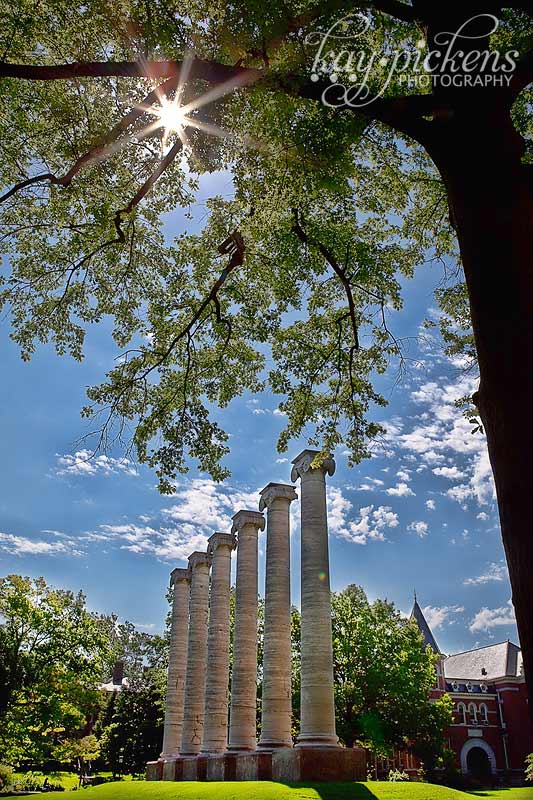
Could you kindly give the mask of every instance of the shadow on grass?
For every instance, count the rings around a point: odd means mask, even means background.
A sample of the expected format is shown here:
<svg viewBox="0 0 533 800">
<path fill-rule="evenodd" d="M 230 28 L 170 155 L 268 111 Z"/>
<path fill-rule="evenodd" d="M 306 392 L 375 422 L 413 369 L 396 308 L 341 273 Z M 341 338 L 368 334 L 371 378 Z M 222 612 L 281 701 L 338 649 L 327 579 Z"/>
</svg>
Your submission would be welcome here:
<svg viewBox="0 0 533 800">
<path fill-rule="evenodd" d="M 360 783 L 344 782 L 335 783 L 323 782 L 300 782 L 297 784 L 283 784 L 291 788 L 306 788 L 313 789 L 321 800 L 378 800 L 378 796 L 373 793 L 368 787 Z"/>
</svg>

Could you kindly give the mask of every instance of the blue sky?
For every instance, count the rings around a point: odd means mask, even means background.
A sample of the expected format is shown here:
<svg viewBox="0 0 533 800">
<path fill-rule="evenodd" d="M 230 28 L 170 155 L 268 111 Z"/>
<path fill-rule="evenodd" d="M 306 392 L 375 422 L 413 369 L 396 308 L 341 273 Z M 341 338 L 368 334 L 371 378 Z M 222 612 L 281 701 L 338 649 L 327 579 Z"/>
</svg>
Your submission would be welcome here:
<svg viewBox="0 0 533 800">
<path fill-rule="evenodd" d="M 233 475 L 224 485 L 217 485 L 193 464 L 172 498 L 159 496 L 153 473 L 114 452 L 91 459 L 79 439 L 88 431 L 78 412 L 85 402 L 85 387 L 101 381 L 116 352 L 105 324 L 94 329 L 88 335 L 83 364 L 57 357 L 50 347 L 40 347 L 29 365 L 21 361 L 16 347 L 9 339 L 6 319 L 0 321 L 0 354 L 4 378 L 0 388 L 1 495 L 0 500 L 0 574 L 42 575 L 52 584 L 85 591 L 91 609 L 118 613 L 148 631 L 161 631 L 166 611 L 165 592 L 171 568 L 184 565 L 188 553 L 201 548 L 212 531 L 228 529 L 230 516 L 242 507 L 256 508 L 258 490 L 271 480 L 290 482 L 290 461 L 307 443 L 295 441 L 283 457 L 276 452 L 275 440 L 284 423 L 272 396 L 242 397 L 219 415 L 231 437 L 231 453 L 226 461 Z M 442 650 L 449 653 L 508 638 L 517 638 L 484 438 L 474 435 L 453 402 L 475 388 L 475 377 L 445 357 L 437 333 L 420 329 L 423 320 L 436 314 L 432 291 L 442 278 L 442 267 L 425 265 L 405 287 L 405 306 L 390 322 L 396 336 L 406 338 L 407 369 L 400 382 L 395 371 L 378 379 L 377 386 L 391 403 L 378 413 L 388 432 L 375 457 L 349 470 L 341 447 L 336 455 L 337 471 L 328 481 L 331 573 L 332 589 L 338 590 L 353 582 L 363 585 L 370 598 L 387 597 L 404 611 L 410 611 L 414 587 Z M 292 567 L 293 601 L 299 603 L 299 545 L 298 504 L 293 503 Z M 227 176 L 211 176 L 202 181 L 199 200 L 214 192 L 232 192 Z M 183 229 L 181 211 L 166 222 L 169 236 Z M 264 533 L 260 541 L 260 587 L 264 580 Z M 203 215 L 201 202 L 196 209 L 196 221 Z"/>
</svg>

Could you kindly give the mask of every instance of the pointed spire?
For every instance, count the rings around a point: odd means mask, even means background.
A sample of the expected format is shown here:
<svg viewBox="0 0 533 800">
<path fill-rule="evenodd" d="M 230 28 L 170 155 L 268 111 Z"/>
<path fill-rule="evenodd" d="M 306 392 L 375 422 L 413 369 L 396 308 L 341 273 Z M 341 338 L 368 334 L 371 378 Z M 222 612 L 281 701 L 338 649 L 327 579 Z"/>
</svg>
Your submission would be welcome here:
<svg viewBox="0 0 533 800">
<path fill-rule="evenodd" d="M 414 603 L 410 618 L 415 621 L 424 639 L 424 643 L 430 646 L 434 653 L 439 654 L 441 653 L 431 630 L 418 603 L 415 589 L 414 596 Z"/>
</svg>

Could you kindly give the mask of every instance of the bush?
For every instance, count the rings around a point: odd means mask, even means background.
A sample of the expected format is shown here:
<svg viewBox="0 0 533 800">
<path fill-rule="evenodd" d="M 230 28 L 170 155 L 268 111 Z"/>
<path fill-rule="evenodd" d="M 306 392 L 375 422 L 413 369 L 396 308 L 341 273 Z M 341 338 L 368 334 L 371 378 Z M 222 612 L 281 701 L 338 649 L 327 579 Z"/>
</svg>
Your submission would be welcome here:
<svg viewBox="0 0 533 800">
<path fill-rule="evenodd" d="M 17 791 L 40 791 L 43 784 L 43 776 L 35 774 L 32 771 L 19 775 L 14 779 L 13 788 Z"/>
<path fill-rule="evenodd" d="M 533 752 L 526 757 L 526 770 L 525 777 L 527 781 L 533 782 Z"/>
<path fill-rule="evenodd" d="M 13 769 L 9 766 L 0 764 L 0 792 L 5 792 L 11 789 L 13 784 Z"/>
<path fill-rule="evenodd" d="M 407 772 L 396 769 L 390 769 L 388 776 L 388 781 L 395 782 L 408 781 L 410 780 L 409 776 Z"/>
</svg>

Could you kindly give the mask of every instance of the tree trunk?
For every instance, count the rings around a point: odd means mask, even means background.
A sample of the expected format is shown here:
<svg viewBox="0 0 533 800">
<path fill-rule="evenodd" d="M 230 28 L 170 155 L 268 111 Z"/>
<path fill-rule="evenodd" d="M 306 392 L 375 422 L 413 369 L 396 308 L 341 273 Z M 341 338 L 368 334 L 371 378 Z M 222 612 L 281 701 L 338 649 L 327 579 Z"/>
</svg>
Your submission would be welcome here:
<svg viewBox="0 0 533 800">
<path fill-rule="evenodd" d="M 452 220 L 457 232 L 468 290 L 480 372 L 479 390 L 475 398 L 486 433 L 490 460 L 494 476 L 504 546 L 506 554 L 529 695 L 529 710 L 533 716 L 533 525 L 531 518 L 533 494 L 533 426 L 528 418 L 533 392 L 533 169 L 522 164 L 523 141 L 516 133 L 507 112 L 486 104 L 489 108 L 465 110 L 448 123 L 433 156 L 447 186 Z"/>
</svg>

